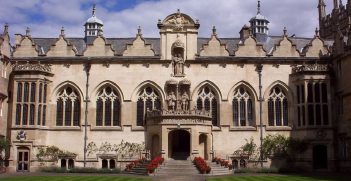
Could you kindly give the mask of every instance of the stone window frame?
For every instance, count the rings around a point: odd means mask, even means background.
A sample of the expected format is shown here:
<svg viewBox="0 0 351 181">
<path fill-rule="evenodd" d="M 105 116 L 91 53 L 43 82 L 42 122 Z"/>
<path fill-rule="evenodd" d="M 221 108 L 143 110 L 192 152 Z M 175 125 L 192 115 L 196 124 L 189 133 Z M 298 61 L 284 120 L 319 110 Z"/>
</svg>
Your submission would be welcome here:
<svg viewBox="0 0 351 181">
<path fill-rule="evenodd" d="M 269 97 L 267 101 L 268 124 L 268 126 L 273 127 L 278 127 L 289 126 L 289 101 L 288 94 L 285 90 L 284 88 L 279 85 L 276 85 L 270 89 Z M 277 119 L 277 118 L 278 114 L 281 120 Z M 280 110 L 280 115 L 278 113 Z M 278 104 L 276 103 L 280 103 L 280 105 Z"/>
<path fill-rule="evenodd" d="M 205 85 L 199 89 L 196 101 L 196 106 L 197 110 L 204 111 L 209 111 L 209 112 L 212 117 L 212 125 L 215 126 L 219 126 L 219 100 L 215 90 L 210 87 L 212 86 Z M 214 108 L 215 106 L 215 110 Z"/>
<path fill-rule="evenodd" d="M 121 126 L 121 97 L 118 93 L 117 89 L 110 85 L 104 85 L 98 92 L 96 100 L 96 118 L 95 125 L 98 127 L 117 127 Z M 106 100 L 110 100 L 111 104 L 110 111 L 110 123 L 108 126 L 106 123 L 107 120 L 105 119 L 106 117 Z M 102 102 L 101 108 L 99 108 L 99 100 L 103 101 Z M 108 92 L 110 91 L 105 90 L 108 88 L 112 90 L 109 94 Z M 101 124 L 97 122 L 100 120 L 100 115 L 101 117 Z M 99 110 L 101 111 L 101 115 L 100 114 L 99 116 Z M 118 106 L 117 108 L 114 106 Z M 116 115 L 117 113 L 117 117 L 115 117 Z"/>
<path fill-rule="evenodd" d="M 254 127 L 256 122 L 255 107 L 255 101 L 254 96 L 251 92 L 250 89 L 243 85 L 241 85 L 236 88 L 234 92 L 234 96 L 232 98 L 232 113 L 233 125 L 235 128 L 246 127 Z M 245 124 L 243 125 L 240 119 L 241 117 L 241 110 L 240 101 L 244 99 L 245 115 Z M 251 120 L 249 120 L 250 116 L 248 109 L 249 104 L 249 100 L 251 100 Z M 244 92 L 243 93 L 239 90 L 244 90 Z M 236 115 L 238 116 L 236 121 Z M 237 102 L 234 101 L 237 100 Z M 238 109 L 237 110 L 237 111 L 234 110 Z"/>
<path fill-rule="evenodd" d="M 76 127 L 80 126 L 81 110 L 81 103 L 80 96 L 78 90 L 74 87 L 70 85 L 67 85 L 61 88 L 56 99 L 56 115 L 55 126 L 58 127 Z M 66 93 L 69 88 L 71 89 L 70 93 Z M 66 116 L 67 113 L 71 113 L 69 117 Z M 71 103 L 71 107 L 70 104 L 66 105 L 67 102 Z M 61 112 L 59 112 L 59 107 L 61 110 Z M 63 120 L 58 121 L 59 118 Z M 58 116 L 62 114 L 62 117 L 60 116 L 61 117 Z M 62 101 L 62 106 L 61 103 L 61 102 L 58 101 Z M 69 118 L 68 120 L 66 119 Z"/>
<path fill-rule="evenodd" d="M 161 93 L 158 92 L 157 89 L 152 86 L 148 85 L 141 88 L 138 94 L 137 101 L 136 121 L 136 125 L 139 126 L 144 126 L 145 124 L 145 117 L 148 110 L 150 111 L 153 110 L 158 109 L 162 109 L 162 100 Z M 146 89 L 150 89 L 152 90 L 148 93 Z M 147 101 L 151 101 L 151 110 L 150 107 L 150 102 Z M 160 105 L 157 105 L 157 101 L 158 103 Z"/>
<path fill-rule="evenodd" d="M 13 99 L 14 101 L 14 126 L 19 127 L 29 127 L 42 126 L 46 126 L 47 93 L 47 89 L 48 83 L 46 80 L 40 79 L 30 80 L 25 79 L 21 80 L 14 80 L 14 89 L 15 91 L 13 95 L 15 95 Z M 25 91 L 25 85 L 29 85 L 27 91 Z M 22 119 L 26 116 L 26 121 Z M 41 89 L 40 85 L 44 85 Z M 26 112 L 24 110 L 26 106 Z M 45 86 L 45 91 L 43 90 Z"/>
</svg>

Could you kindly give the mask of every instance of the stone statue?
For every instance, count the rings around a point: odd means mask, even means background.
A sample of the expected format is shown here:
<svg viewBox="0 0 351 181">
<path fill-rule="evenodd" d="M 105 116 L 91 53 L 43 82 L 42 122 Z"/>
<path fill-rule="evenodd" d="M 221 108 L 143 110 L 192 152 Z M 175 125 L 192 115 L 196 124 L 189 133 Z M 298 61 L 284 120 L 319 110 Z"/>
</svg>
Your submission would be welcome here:
<svg viewBox="0 0 351 181">
<path fill-rule="evenodd" d="M 184 60 L 181 55 L 180 53 L 178 54 L 177 54 L 173 57 L 174 71 L 174 75 L 183 75 Z"/>
<path fill-rule="evenodd" d="M 171 91 L 168 96 L 167 98 L 168 104 L 169 111 L 170 110 L 175 110 L 175 107 L 176 97 L 173 91 Z"/>
<path fill-rule="evenodd" d="M 185 92 L 184 92 L 181 98 L 182 104 L 182 110 L 184 111 L 188 110 L 189 98 L 188 94 Z"/>
</svg>

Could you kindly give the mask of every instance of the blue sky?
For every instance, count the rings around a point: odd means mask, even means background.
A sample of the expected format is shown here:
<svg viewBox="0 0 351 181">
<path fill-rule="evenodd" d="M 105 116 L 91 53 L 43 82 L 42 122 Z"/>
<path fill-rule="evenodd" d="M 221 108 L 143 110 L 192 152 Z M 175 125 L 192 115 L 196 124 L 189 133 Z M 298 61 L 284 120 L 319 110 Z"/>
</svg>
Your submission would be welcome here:
<svg viewBox="0 0 351 181">
<path fill-rule="evenodd" d="M 37 37 L 58 37 L 61 27 L 65 27 L 66 36 L 71 37 L 83 37 L 84 33 L 83 23 L 91 16 L 91 10 L 94 3 L 97 7 L 97 17 L 104 22 L 104 35 L 107 37 L 131 37 L 135 36 L 138 25 L 142 27 L 144 37 L 159 37 L 159 33 L 156 25 L 158 19 L 162 19 L 179 9 L 193 18 L 200 20 L 200 25 L 199 36 L 209 38 L 213 24 L 217 27 L 217 33 L 219 37 L 238 37 L 240 29 L 244 24 L 248 24 L 249 19 L 256 15 L 256 8 L 257 0 L 147 0 L 1 0 L 0 4 L 0 24 L 2 28 L 6 21 L 10 27 L 10 32 L 12 36 L 16 33 L 24 34 L 26 27 L 30 27 L 32 36 Z M 269 26 L 271 35 L 282 35 L 283 28 L 287 27 L 289 33 L 304 37 L 313 37 L 315 28 L 318 26 L 318 13 L 317 8 L 318 0 L 261 0 L 262 8 L 262 14 L 266 16 L 271 22 Z M 332 0 L 325 0 L 327 4 L 328 12 L 331 10 Z"/>
</svg>

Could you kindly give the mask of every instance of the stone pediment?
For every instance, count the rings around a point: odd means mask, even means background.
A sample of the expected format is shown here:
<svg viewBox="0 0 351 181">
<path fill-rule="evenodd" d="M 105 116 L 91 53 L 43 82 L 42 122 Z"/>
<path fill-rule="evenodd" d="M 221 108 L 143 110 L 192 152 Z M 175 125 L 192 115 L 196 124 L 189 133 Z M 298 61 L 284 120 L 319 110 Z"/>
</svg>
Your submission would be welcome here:
<svg viewBox="0 0 351 181">
<path fill-rule="evenodd" d="M 212 35 L 210 40 L 209 40 L 207 44 L 204 44 L 202 50 L 200 52 L 200 56 L 229 56 L 229 52 L 226 48 L 226 45 L 221 43 L 219 39 L 218 39 L 216 35 Z"/>
<path fill-rule="evenodd" d="M 152 48 L 151 44 L 146 44 L 145 40 L 143 38 L 140 33 L 138 33 L 135 39 L 132 44 L 127 44 L 126 47 L 125 51 L 123 52 L 123 56 L 155 56 L 155 54 Z"/>
<path fill-rule="evenodd" d="M 254 37 L 253 38 L 251 34 L 243 43 L 242 43 L 238 45 L 238 48 L 236 52 L 235 51 L 235 56 L 240 57 L 265 57 L 266 55 L 266 54 L 265 50 L 264 50 L 262 45 L 258 44 Z"/>
<path fill-rule="evenodd" d="M 84 56 L 90 56 L 94 57 L 103 56 L 114 56 L 114 51 L 112 48 L 111 44 L 108 44 L 103 36 L 98 36 L 93 42 L 92 44 L 88 44 L 86 49 L 84 52 Z"/>
<path fill-rule="evenodd" d="M 161 23 L 160 19 L 158 25 L 159 28 L 164 27 L 172 28 L 175 31 L 181 31 L 186 27 L 193 27 L 197 29 L 199 28 L 199 23 L 194 21 L 191 17 L 183 13 L 180 13 L 180 12 L 179 8 L 177 12 L 167 16 Z"/>
<path fill-rule="evenodd" d="M 297 49 L 295 44 L 293 44 L 291 40 L 285 35 L 283 37 L 277 45 L 276 44 L 272 53 L 273 56 L 276 57 L 300 57 L 300 54 Z"/>
<path fill-rule="evenodd" d="M 65 39 L 64 36 L 60 36 L 58 40 L 52 45 L 51 46 L 48 52 L 47 51 L 47 56 L 52 57 L 69 57 L 76 56 L 76 48 Z"/>
<path fill-rule="evenodd" d="M 306 57 L 321 57 L 329 54 L 329 51 L 327 47 L 324 43 L 324 42 L 317 34 L 311 41 L 309 44 L 304 47 L 303 52 Z"/>
<path fill-rule="evenodd" d="M 13 54 L 14 57 L 37 57 L 39 53 L 34 42 L 31 38 L 31 37 L 27 35 L 23 36 L 22 35 L 18 35 L 16 36 L 21 36 L 21 38 L 20 42 L 16 46 L 15 52 Z"/>
</svg>

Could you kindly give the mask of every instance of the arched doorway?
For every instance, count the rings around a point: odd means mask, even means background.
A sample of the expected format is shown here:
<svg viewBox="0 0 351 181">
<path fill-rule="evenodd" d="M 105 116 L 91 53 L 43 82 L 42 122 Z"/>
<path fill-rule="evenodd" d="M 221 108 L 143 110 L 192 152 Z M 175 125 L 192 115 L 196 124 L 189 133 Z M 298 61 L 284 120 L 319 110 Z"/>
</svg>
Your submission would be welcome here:
<svg viewBox="0 0 351 181">
<path fill-rule="evenodd" d="M 313 147 L 313 168 L 316 169 L 327 169 L 328 167 L 328 161 L 327 150 L 327 146 L 323 145 L 317 145 Z"/>
<path fill-rule="evenodd" d="M 182 130 L 174 130 L 176 131 L 171 131 L 168 136 L 169 150 L 169 157 L 178 160 L 187 160 L 190 155 L 190 134 L 188 131 Z"/>
<path fill-rule="evenodd" d="M 201 148 L 200 152 L 200 156 L 204 158 L 206 160 L 208 160 L 208 151 L 207 147 L 208 147 L 207 139 L 207 135 L 206 134 L 202 134 L 199 136 L 199 140 L 200 150 Z"/>
<path fill-rule="evenodd" d="M 160 154 L 159 140 L 159 136 L 157 135 L 153 135 L 152 138 L 151 153 L 151 157 L 154 158 Z"/>
</svg>

